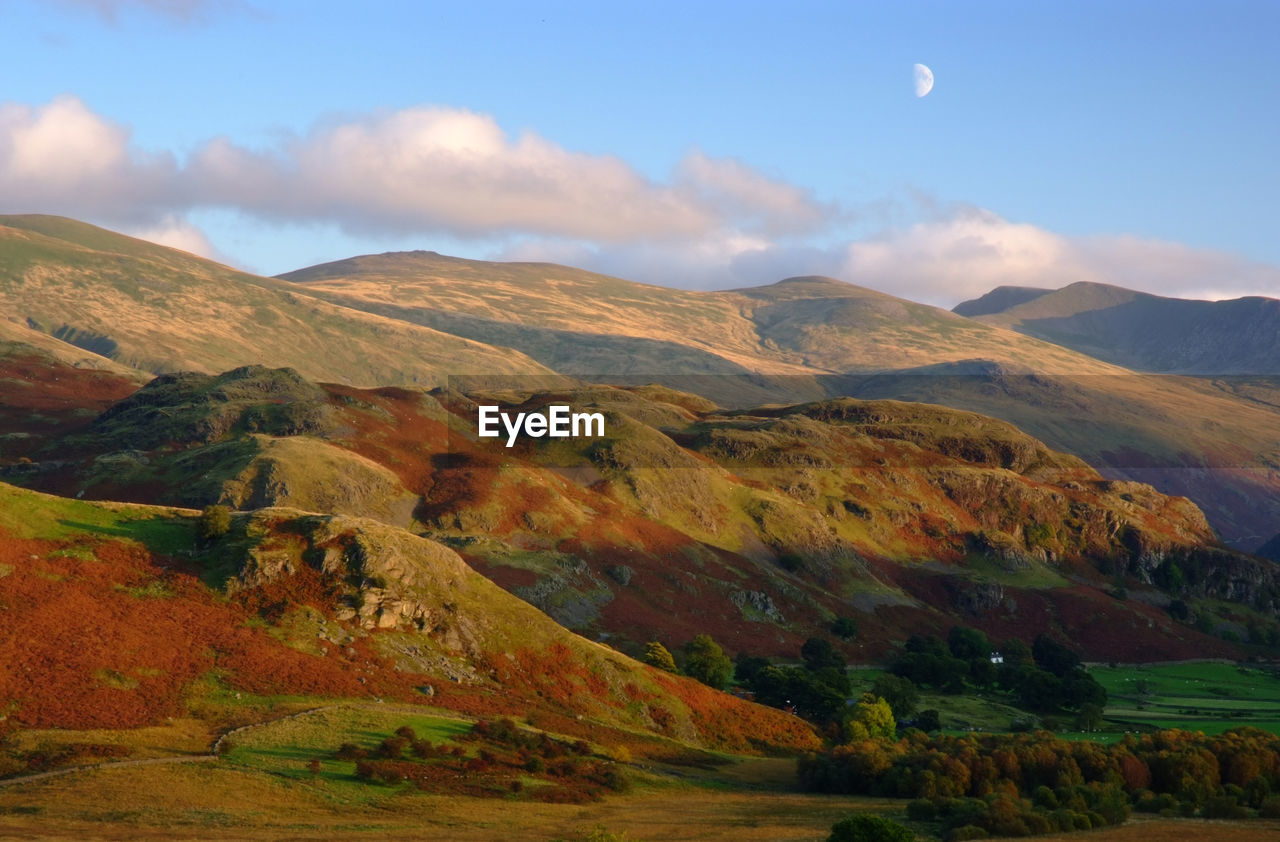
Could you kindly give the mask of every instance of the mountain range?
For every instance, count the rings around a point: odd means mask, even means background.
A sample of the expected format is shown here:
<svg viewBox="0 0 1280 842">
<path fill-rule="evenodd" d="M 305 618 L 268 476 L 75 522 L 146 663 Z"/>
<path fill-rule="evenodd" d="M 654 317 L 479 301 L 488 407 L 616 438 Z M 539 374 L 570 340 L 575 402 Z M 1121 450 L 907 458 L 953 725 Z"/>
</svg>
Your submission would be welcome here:
<svg viewBox="0 0 1280 842">
<path fill-rule="evenodd" d="M 1266 597 L 1271 568 L 1220 548 L 1219 541 L 1250 551 L 1280 532 L 1280 394 L 1265 377 L 1158 376 L 1025 333 L 1029 308 L 1081 314 L 1094 290 L 999 290 L 952 313 L 827 278 L 801 276 L 758 288 L 696 293 L 640 284 L 552 264 L 483 262 L 420 252 L 363 256 L 265 279 L 65 218 L 0 217 L 0 285 L 8 378 L 0 478 L 66 496 L 197 507 L 220 502 L 245 511 L 275 506 L 367 517 L 451 543 L 478 569 L 572 628 L 636 646 L 655 623 L 684 640 L 708 622 L 737 644 L 781 653 L 852 607 L 875 614 L 861 645 L 885 645 L 915 626 L 943 627 L 956 612 L 1010 630 L 1029 618 L 1016 607 L 997 621 L 997 607 L 1040 604 L 1068 635 L 1087 634 L 1060 599 L 1106 593 L 1108 576 L 1134 576 L 1154 588 L 1161 564 L 1235 571 L 1196 583 L 1200 598 Z M 467 431 L 478 399 L 535 409 L 558 397 L 605 411 L 615 432 L 607 445 L 494 451 Z M 1173 656 L 1187 647 L 1163 620 L 1155 639 L 1134 638 L 1134 645 Z M 1172 598 L 1167 593 L 1122 609 L 1141 613 Z M 1105 287 L 1106 301 L 1155 299 Z M 1248 357 L 1252 333 L 1226 356 Z M 712 596 L 717 609 L 698 615 L 692 605 Z M 605 511 L 616 527 L 593 535 Z M 1268 299 L 1241 303 L 1265 315 Z"/>
<path fill-rule="evenodd" d="M 823 745 L 823 726 L 694 681 L 700 657 L 732 672 L 723 650 L 810 694 L 826 663 L 881 665 L 965 637 L 990 673 L 989 646 L 1044 653 L 1044 638 L 1070 643 L 1066 654 L 1109 663 L 1268 656 L 1280 640 L 1280 389 L 1269 375 L 1265 338 L 1276 301 L 1177 302 L 1111 288 L 1003 289 L 949 312 L 825 277 L 792 277 L 767 286 L 714 292 L 672 290 L 545 263 L 491 263 L 421 252 L 360 256 L 268 279 L 62 217 L 0 216 L 0 607 L 0 772 L 8 811 L 40 772 L 87 764 L 184 763 L 230 757 L 210 774 L 233 776 L 224 805 L 269 779 L 292 799 L 400 797 L 394 787 L 361 780 L 359 751 L 408 775 L 438 775 L 424 789 L 513 802 L 593 798 L 631 773 L 664 787 L 743 755 L 795 755 Z M 479 406 L 525 415 L 562 405 L 601 417 L 604 429 L 582 438 L 495 439 L 477 434 Z M 1177 313 L 1179 331 L 1216 347 L 1198 356 L 1158 330 L 1160 308 Z M 503 735 L 525 747 L 512 760 L 467 741 Z M 204 788 L 210 776 L 165 766 L 166 779 Z M 727 770 L 716 785 L 743 788 L 742 772 Z M 967 724 L 948 702 L 944 727 Z M 453 742 L 413 742 L 427 728 Z M 997 718 L 1007 728 L 1024 715 L 1010 707 Z M 351 802 L 326 806 L 345 824 Z M 843 710 L 850 685 L 828 702 Z"/>
<path fill-rule="evenodd" d="M 957 305 L 952 311 L 990 325 L 1011 329 L 1136 371 L 1217 376 L 1242 375 L 1280 376 L 1280 299 L 1255 296 L 1221 301 L 1199 301 L 1164 297 L 1103 284 L 1079 282 L 1055 291 L 1020 287 L 998 287 L 980 298 Z"/>
</svg>

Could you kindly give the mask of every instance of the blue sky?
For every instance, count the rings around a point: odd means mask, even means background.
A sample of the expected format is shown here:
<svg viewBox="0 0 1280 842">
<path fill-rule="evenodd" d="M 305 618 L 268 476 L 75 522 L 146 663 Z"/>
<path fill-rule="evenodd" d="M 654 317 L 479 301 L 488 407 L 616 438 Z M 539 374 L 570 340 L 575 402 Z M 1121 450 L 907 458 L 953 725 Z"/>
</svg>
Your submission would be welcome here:
<svg viewBox="0 0 1280 842">
<path fill-rule="evenodd" d="M 1054 286 L 1085 279 L 1202 297 L 1280 293 L 1279 166 L 1280 132 L 1280 2 L 557 3 L 268 2 L 260 0 L 0 0 L 0 212 L 58 212 L 198 251 L 269 274 L 365 252 L 421 247 L 471 257 L 556 260 L 654 283 L 691 287 L 740 286 L 815 272 L 947 306 L 1002 282 Z M 914 97 L 910 70 L 916 61 L 931 66 L 937 82 L 926 98 Z"/>
</svg>

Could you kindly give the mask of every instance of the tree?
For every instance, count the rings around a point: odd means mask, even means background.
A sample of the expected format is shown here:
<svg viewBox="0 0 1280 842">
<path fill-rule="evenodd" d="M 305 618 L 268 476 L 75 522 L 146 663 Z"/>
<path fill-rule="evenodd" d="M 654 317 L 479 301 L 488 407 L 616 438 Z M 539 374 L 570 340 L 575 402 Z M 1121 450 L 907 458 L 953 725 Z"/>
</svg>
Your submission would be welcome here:
<svg viewBox="0 0 1280 842">
<path fill-rule="evenodd" d="M 719 645 L 708 634 L 699 634 L 685 645 L 685 670 L 686 674 L 716 689 L 723 689 L 727 687 L 734 671 L 734 664 Z"/>
<path fill-rule="evenodd" d="M 1000 649 L 1005 666 L 1016 667 L 1031 663 L 1032 659 L 1031 649 L 1023 640 L 1012 638 L 1003 643 Z"/>
<path fill-rule="evenodd" d="M 841 616 L 835 620 L 831 627 L 831 632 L 842 639 L 846 640 L 850 640 L 856 637 L 859 629 L 857 621 L 851 617 Z"/>
<path fill-rule="evenodd" d="M 827 842 L 913 842 L 915 835 L 909 828 L 883 817 L 869 814 L 859 814 L 839 822 L 832 826 L 832 830 Z"/>
<path fill-rule="evenodd" d="M 1074 651 L 1045 634 L 1039 634 L 1033 643 L 1032 652 L 1036 665 L 1062 679 L 1082 666 L 1080 660 Z"/>
<path fill-rule="evenodd" d="M 920 712 L 917 718 L 917 727 L 921 730 L 927 732 L 937 731 L 941 730 L 940 712 L 936 709 L 927 709 Z"/>
<path fill-rule="evenodd" d="M 1103 718 L 1103 708 L 1095 703 L 1086 703 L 1081 705 L 1076 720 L 1077 727 L 1083 730 L 1093 730 L 1098 728 L 1102 724 Z"/>
<path fill-rule="evenodd" d="M 1018 668 L 1016 693 L 1021 707 L 1041 712 L 1057 710 L 1062 700 L 1062 682 L 1052 673 L 1036 667 L 1026 666 Z"/>
<path fill-rule="evenodd" d="M 872 691 L 875 695 L 884 699 L 889 705 L 895 718 L 904 719 L 910 716 L 914 712 L 919 701 L 919 691 L 915 684 L 908 678 L 886 673 L 879 676 L 873 684 Z"/>
<path fill-rule="evenodd" d="M 744 652 L 739 652 L 735 658 L 735 665 L 734 676 L 737 681 L 749 687 L 753 684 L 760 671 L 771 665 L 767 658 L 749 655 Z"/>
<path fill-rule="evenodd" d="M 952 656 L 967 661 L 981 657 L 985 659 L 989 658 L 992 649 L 991 642 L 983 632 L 974 629 L 958 626 L 953 626 L 948 635 L 948 647 Z"/>
<path fill-rule="evenodd" d="M 224 505 L 211 505 L 204 508 L 200 517 L 198 527 L 200 536 L 206 540 L 213 540 L 222 536 L 229 532 L 231 524 L 231 509 Z"/>
<path fill-rule="evenodd" d="M 652 641 L 647 644 L 641 660 L 645 663 L 656 668 L 673 673 L 677 672 L 673 656 L 663 644 L 657 641 Z"/>
<path fill-rule="evenodd" d="M 801 655 L 808 670 L 815 673 L 827 669 L 846 670 L 846 661 L 839 653 L 835 651 L 831 643 L 826 639 L 810 637 L 803 645 L 801 649 Z"/>
<path fill-rule="evenodd" d="M 905 650 L 910 653 L 926 654 L 940 657 L 948 654 L 947 648 L 943 641 L 933 634 L 925 636 L 913 635 L 905 643 Z"/>
<path fill-rule="evenodd" d="M 892 710 L 887 702 L 871 693 L 864 693 L 854 708 L 849 725 L 849 731 L 852 739 L 863 739 L 867 737 L 891 737 L 895 736 L 896 726 Z"/>
</svg>

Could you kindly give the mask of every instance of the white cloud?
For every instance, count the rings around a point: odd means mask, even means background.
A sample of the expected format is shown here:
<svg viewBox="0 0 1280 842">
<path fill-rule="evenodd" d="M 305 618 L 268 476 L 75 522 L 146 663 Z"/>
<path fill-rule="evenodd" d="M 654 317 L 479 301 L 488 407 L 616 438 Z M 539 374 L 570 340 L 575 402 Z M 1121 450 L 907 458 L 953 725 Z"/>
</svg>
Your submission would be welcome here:
<svg viewBox="0 0 1280 842">
<path fill-rule="evenodd" d="M 1225 253 L 1171 242 L 1127 236 L 1066 237 L 1029 224 L 1009 222 L 988 211 L 969 209 L 943 220 L 923 223 L 872 239 L 849 244 L 844 251 L 840 277 L 905 297 L 949 307 L 1004 284 L 1056 288 L 1080 281 L 1111 284 L 1161 295 L 1218 299 L 1246 295 L 1280 296 L 1280 268 L 1250 261 Z"/>
<path fill-rule="evenodd" d="M 809 192 L 789 183 L 768 177 L 735 159 L 711 158 L 696 150 L 682 161 L 678 170 L 678 182 L 709 207 L 716 208 L 724 218 L 735 219 L 742 227 L 758 232 L 773 235 L 799 234 L 822 228 L 839 214 L 835 207 L 817 202 Z"/>
<path fill-rule="evenodd" d="M 922 223 L 847 245 L 842 256 L 840 275 L 855 283 L 891 292 L 902 297 L 949 306 L 1002 285 L 1060 287 L 1078 281 L 1099 279 L 1079 260 L 1069 239 L 1031 225 L 1008 222 L 987 211 L 965 208 L 948 219 Z"/>
<path fill-rule="evenodd" d="M 167 216 L 156 224 L 135 228 L 126 228 L 121 233 L 161 245 L 185 251 L 195 255 L 227 264 L 232 263 L 231 258 L 223 254 L 215 247 L 202 230 L 183 217 L 175 216 Z"/>
<path fill-rule="evenodd" d="M 39 108 L 18 104 L 0 104 L 0 201 L 7 212 L 44 212 L 105 218 L 115 221 L 154 219 L 159 210 L 173 203 L 178 187 L 176 165 L 171 155 L 144 156 L 130 147 L 128 130 L 96 115 L 74 97 L 62 96 Z"/>
<path fill-rule="evenodd" d="M 962 207 L 928 221 L 847 243 L 823 246 L 730 234 L 656 247 L 632 244 L 591 248 L 524 244 L 501 255 L 505 258 L 553 260 L 642 281 L 692 288 L 712 289 L 762 284 L 797 275 L 826 275 L 901 297 L 948 308 L 1002 285 L 1057 288 L 1080 281 L 1110 284 L 1167 296 L 1216 299 L 1253 295 L 1280 297 L 1280 268 L 1246 260 L 1230 254 L 1163 241 L 1125 236 L 1066 237 L 1029 224 L 1010 222 L 988 211 Z"/>
<path fill-rule="evenodd" d="M 531 234 L 605 242 L 686 239 L 709 235 L 724 227 L 812 230 L 825 224 L 832 213 L 798 188 L 765 178 L 741 164 L 691 155 L 670 185 L 648 180 L 619 158 L 584 154 L 565 149 L 531 132 L 510 138 L 491 116 L 450 108 L 412 108 L 320 128 L 270 153 L 251 152 L 223 139 L 208 144 L 194 156 L 190 175 L 201 198 L 277 219 L 336 221 L 351 230 L 435 231 L 471 238 L 500 234 Z"/>
<path fill-rule="evenodd" d="M 58 213 L 132 228 L 161 225 L 164 219 L 198 209 L 219 208 L 279 222 L 336 224 L 352 233 L 439 234 L 478 239 L 531 236 L 656 248 L 664 244 L 819 230 L 835 217 L 835 210 L 814 200 L 805 190 L 759 174 L 740 162 L 690 154 L 667 182 L 650 180 L 619 158 L 571 151 L 531 132 L 510 137 L 491 116 L 459 109 L 419 107 L 326 124 L 267 150 L 249 150 L 226 138 L 213 139 L 193 151 L 182 168 L 171 153 L 148 155 L 131 143 L 129 130 L 96 114 L 77 98 L 64 95 L 43 106 L 0 104 L 0 211 Z"/>
<path fill-rule="evenodd" d="M 746 255 L 768 252 L 772 248 L 770 241 L 764 238 L 731 231 L 723 231 L 683 242 L 613 244 L 597 246 L 580 242 L 557 240 L 527 240 L 510 245 L 490 257 L 497 260 L 552 262 L 646 283 L 690 289 L 711 289 L 750 285 L 774 281 L 783 276 L 753 273 L 745 278 L 736 264 Z"/>
<path fill-rule="evenodd" d="M 499 243 L 506 258 L 554 260 L 642 281 L 691 288 L 719 288 L 766 283 L 791 275 L 826 274 L 915 300 L 949 306 L 1002 285 L 1058 287 L 1081 280 L 1110 283 L 1160 294 L 1219 298 L 1250 294 L 1280 296 L 1280 269 L 1213 251 L 1136 237 L 1067 237 L 976 208 L 945 206 L 914 198 L 919 223 L 832 245 L 834 225 L 848 220 L 840 209 L 817 201 L 810 191 L 761 173 L 739 161 L 691 152 L 664 182 L 647 178 L 620 158 L 571 151 L 531 132 L 511 136 L 490 116 L 460 109 L 420 107 L 328 123 L 267 150 L 250 150 L 224 137 L 204 143 L 180 166 L 173 153 L 148 154 L 133 145 L 128 128 L 97 115 L 75 97 L 62 96 L 40 107 L 0 103 L 0 212 L 64 214 L 115 227 L 225 261 L 185 214 L 213 208 L 278 223 L 335 225 L 355 235 L 447 235 L 486 244 Z M 858 212 L 864 221 L 875 217 L 873 202 Z"/>
</svg>

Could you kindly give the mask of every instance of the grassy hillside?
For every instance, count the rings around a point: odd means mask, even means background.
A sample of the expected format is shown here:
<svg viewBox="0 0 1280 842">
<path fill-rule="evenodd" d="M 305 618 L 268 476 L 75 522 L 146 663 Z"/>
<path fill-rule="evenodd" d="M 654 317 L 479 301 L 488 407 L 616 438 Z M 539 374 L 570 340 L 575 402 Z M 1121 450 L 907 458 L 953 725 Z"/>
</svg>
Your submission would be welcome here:
<svg viewBox="0 0 1280 842">
<path fill-rule="evenodd" d="M 826 278 L 795 278 L 766 287 L 720 292 L 696 292 L 639 284 L 553 264 L 474 262 L 423 251 L 360 257 L 305 269 L 280 276 L 313 294 L 335 302 L 492 343 L 514 346 L 560 372 L 575 375 L 753 373 L 806 375 L 874 370 L 988 355 L 998 359 L 1036 361 L 1050 371 L 1104 372 L 1108 367 L 1086 357 L 1009 332 L 980 325 L 943 311 Z"/>
<path fill-rule="evenodd" d="M 1167 493 L 1193 497 L 1227 541 L 1249 551 L 1280 530 L 1280 476 L 1273 468 L 1278 402 L 1232 383 L 1140 379 L 1125 369 L 1077 352 L 1088 349 L 1109 360 L 1126 361 L 1092 347 L 1073 350 L 1003 329 L 995 316 L 975 320 L 827 278 L 793 278 L 768 286 L 724 292 L 691 292 L 641 285 L 551 264 L 491 263 L 417 252 L 360 257 L 305 269 L 282 277 L 332 302 L 518 349 L 557 370 L 609 382 L 659 382 L 733 406 L 806 401 L 834 395 L 864 395 L 941 403 L 1003 417 L 1059 448 L 1083 457 L 1112 476 L 1151 482 Z M 1022 291 L 1023 309 L 1049 305 L 1060 293 Z M 1165 345 L 1196 335 L 1188 329 L 1163 332 Z M 858 378 L 868 373 L 882 375 L 872 383 Z"/>
<path fill-rule="evenodd" d="M 1023 301 L 1009 300 L 1004 307 L 990 308 L 979 317 L 982 322 L 1007 328 L 1140 371 L 1212 375 L 1280 375 L 1280 299 L 1256 297 L 1219 301 L 1196 301 L 1163 297 L 1096 283 L 1079 283 Z"/>
<path fill-rule="evenodd" d="M 577 637 L 468 568 L 456 554 L 441 545 L 376 521 L 274 508 L 237 515 L 226 535 L 201 539 L 194 511 L 67 500 L 0 485 L 0 596 L 9 619 L 0 638 L 5 668 L 0 678 L 7 722 L 25 727 L 136 728 L 183 717 L 202 723 L 209 733 L 252 714 L 254 705 L 279 696 L 375 700 L 385 698 L 479 714 L 543 715 L 553 721 L 582 720 L 636 734 L 640 748 L 672 737 L 686 744 L 737 748 L 812 745 L 813 737 L 799 721 L 647 668 L 612 650 Z"/>
<path fill-rule="evenodd" d="M 724 292 L 691 292 L 644 285 L 555 265 L 469 261 L 422 252 L 361 257 L 291 273 L 283 281 L 249 276 L 185 254 L 56 217 L 27 216 L 0 222 L 0 297 L 9 312 L 0 334 L 28 336 L 65 359 L 94 360 L 98 351 L 130 369 L 220 371 L 247 364 L 290 366 L 313 380 L 359 384 L 444 384 L 451 375 L 467 375 L 471 389 L 498 383 L 503 373 L 554 371 L 634 385 L 655 381 L 732 406 L 803 402 L 847 394 L 940 402 L 1004 417 L 1054 446 L 1085 458 L 1114 478 L 1137 479 L 1197 501 L 1227 542 L 1251 550 L 1280 530 L 1280 478 L 1272 457 L 1280 394 L 1274 384 L 1224 379 L 1198 385 L 1186 381 L 1134 382 L 1124 369 L 1019 333 L 830 279 L 795 278 L 764 287 Z M 1009 377 L 984 378 L 961 389 L 946 375 L 972 370 L 1090 378 L 1087 386 L 1030 378 L 1008 393 Z M 1185 348 L 1204 347 L 1189 326 L 1174 332 Z M 904 373 L 913 377 L 863 384 L 861 375 Z M 1272 341 L 1276 332 L 1259 328 L 1240 332 Z M 1053 292 L 1019 305 L 1034 308 L 1060 295 Z"/>
<path fill-rule="evenodd" d="M 1212 547 L 1214 534 L 1193 504 L 1139 484 L 1109 482 L 1076 458 L 1054 451 L 1003 421 L 937 406 L 845 399 L 726 412 L 698 397 L 658 387 L 458 393 L 316 385 L 289 370 L 248 367 L 217 375 L 164 375 L 63 436 L 27 438 L 23 459 L 0 460 L 0 477 L 64 495 L 185 505 L 278 506 L 375 518 L 447 542 L 478 570 L 564 624 L 636 654 L 655 636 L 674 647 L 709 631 L 732 650 L 792 657 L 807 636 L 826 636 L 837 617 L 855 618 L 862 630 L 846 650 L 859 660 L 878 660 L 921 628 L 944 632 L 959 619 L 1010 637 L 1050 630 L 1089 642 L 1091 654 L 1107 659 L 1231 650 L 1157 609 L 1175 597 L 1249 599 L 1266 594 L 1262 578 L 1232 596 L 1203 576 L 1172 596 L 1153 587 L 1167 559 L 1192 560 L 1204 571 L 1248 564 Z M 525 441 L 512 450 L 474 435 L 477 400 L 531 412 L 556 402 L 605 414 L 608 434 L 600 439 Z M 1115 641 L 1089 633 L 1089 611 L 1145 631 Z M 1147 593 L 1145 603 L 1117 603 L 1111 592 L 1121 586 Z"/>
<path fill-rule="evenodd" d="M 191 255 L 58 217 L 0 216 L 0 300 L 8 322 L 25 326 L 128 367 L 154 373 L 184 370 L 219 371 L 241 365 L 266 362 L 291 366 L 312 377 L 369 385 L 399 383 L 440 384 L 451 372 L 536 373 L 547 371 L 521 354 L 325 303 L 293 290 L 277 290 L 278 282 L 249 275 Z"/>
<path fill-rule="evenodd" d="M 1278 530 L 1280 523 L 1280 404 L 1267 384 L 1226 378 L 1197 378 L 1162 375 L 1066 376 L 1048 377 L 983 361 L 967 366 L 937 366 L 914 372 L 841 380 L 841 390 L 864 398 L 893 398 L 937 403 L 1004 418 L 1056 448 L 1079 456 L 1109 477 L 1150 483 L 1165 493 L 1191 498 L 1204 510 L 1223 541 L 1250 552 Z"/>
</svg>

